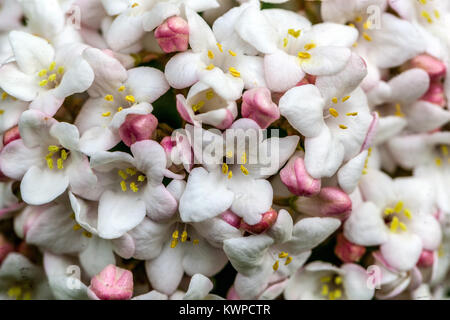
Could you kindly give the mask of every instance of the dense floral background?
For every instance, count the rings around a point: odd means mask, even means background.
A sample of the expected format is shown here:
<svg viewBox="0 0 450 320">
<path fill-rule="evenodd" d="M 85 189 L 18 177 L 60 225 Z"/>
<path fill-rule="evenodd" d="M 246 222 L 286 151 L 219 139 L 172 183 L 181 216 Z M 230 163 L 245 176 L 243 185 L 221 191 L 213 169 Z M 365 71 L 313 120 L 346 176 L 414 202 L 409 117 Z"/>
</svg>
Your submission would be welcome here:
<svg viewBox="0 0 450 320">
<path fill-rule="evenodd" d="M 447 299 L 449 290 L 450 244 L 450 113 L 449 108 L 450 2 L 446 0 L 183 0 L 0 0 L 0 295 L 0 299 L 34 300 L 39 299 L 151 300 L 184 299 L 329 299 Z"/>
</svg>

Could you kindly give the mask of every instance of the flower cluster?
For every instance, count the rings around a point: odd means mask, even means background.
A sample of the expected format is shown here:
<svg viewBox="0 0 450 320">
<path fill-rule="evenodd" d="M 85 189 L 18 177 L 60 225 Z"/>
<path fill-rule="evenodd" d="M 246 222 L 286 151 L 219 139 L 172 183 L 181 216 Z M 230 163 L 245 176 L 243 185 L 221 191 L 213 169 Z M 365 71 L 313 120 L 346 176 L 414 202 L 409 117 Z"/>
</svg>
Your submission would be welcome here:
<svg viewBox="0 0 450 320">
<path fill-rule="evenodd" d="M 450 289 L 450 76 L 446 77 L 450 61 L 450 3 L 446 0 L 329 0 L 325 1 L 251 0 L 0 0 L 0 275 L 0 299 L 142 299 L 359 299 L 445 299 Z"/>
</svg>

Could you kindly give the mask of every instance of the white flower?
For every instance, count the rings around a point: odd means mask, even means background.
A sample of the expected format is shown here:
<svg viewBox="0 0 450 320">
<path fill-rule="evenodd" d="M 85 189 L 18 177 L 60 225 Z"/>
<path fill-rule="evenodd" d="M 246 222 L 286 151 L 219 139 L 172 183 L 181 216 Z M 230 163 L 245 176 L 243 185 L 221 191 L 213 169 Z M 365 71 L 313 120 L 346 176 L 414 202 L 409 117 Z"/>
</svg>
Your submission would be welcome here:
<svg viewBox="0 0 450 320">
<path fill-rule="evenodd" d="M 0 85 L 5 92 L 18 99 L 31 102 L 30 108 L 39 110 L 51 116 L 55 114 L 67 96 L 84 91 L 89 88 L 94 79 L 94 74 L 90 66 L 81 56 L 82 52 L 87 46 L 75 43 L 70 43 L 54 49 L 46 40 L 21 31 L 12 31 L 9 36 L 12 49 L 14 53 L 14 61 L 0 67 Z"/>
<path fill-rule="evenodd" d="M 21 180 L 21 196 L 27 204 L 38 205 L 48 203 L 60 196 L 67 188 L 78 194 L 82 194 L 89 197 L 85 192 L 87 188 L 95 184 L 97 179 L 88 165 L 88 159 L 79 150 L 79 134 L 76 126 L 63 122 L 59 122 L 36 110 L 28 110 L 22 114 L 19 123 L 19 128 L 21 139 L 13 141 L 4 148 L 0 155 L 0 168 L 5 175 L 17 180 Z"/>
</svg>

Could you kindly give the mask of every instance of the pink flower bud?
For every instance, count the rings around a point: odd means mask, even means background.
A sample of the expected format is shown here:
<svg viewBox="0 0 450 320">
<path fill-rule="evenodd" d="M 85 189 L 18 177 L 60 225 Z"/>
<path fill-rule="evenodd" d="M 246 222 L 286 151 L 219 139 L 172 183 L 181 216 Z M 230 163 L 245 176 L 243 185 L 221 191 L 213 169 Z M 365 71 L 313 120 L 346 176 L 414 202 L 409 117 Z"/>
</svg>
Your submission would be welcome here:
<svg viewBox="0 0 450 320">
<path fill-rule="evenodd" d="M 246 91 L 243 95 L 242 109 L 241 109 L 243 117 L 252 119 L 263 129 L 267 128 L 271 123 L 280 118 L 280 112 L 278 106 L 272 102 L 270 90 L 266 88 L 255 88 Z"/>
<path fill-rule="evenodd" d="M 315 195 L 320 192 L 321 184 L 321 180 L 315 179 L 309 175 L 305 168 L 304 159 L 298 155 L 294 155 L 288 162 L 286 166 L 280 171 L 280 177 L 284 185 L 286 185 L 290 192 L 298 196 L 305 196 L 307 197 Z"/>
<path fill-rule="evenodd" d="M 411 65 L 412 67 L 424 69 L 429 75 L 431 80 L 436 80 L 441 78 L 445 76 L 446 72 L 446 67 L 444 63 L 440 60 L 428 55 L 424 54 L 415 57 L 411 61 Z"/>
<path fill-rule="evenodd" d="M 151 139 L 158 125 L 158 121 L 156 117 L 151 114 L 142 115 L 138 114 L 128 114 L 124 122 L 119 129 L 119 134 L 122 140 L 127 146 L 131 146 L 133 144 L 138 141 L 147 140 Z"/>
<path fill-rule="evenodd" d="M 417 266 L 427 268 L 432 266 L 434 262 L 434 252 L 429 250 L 423 250 L 418 261 Z"/>
<path fill-rule="evenodd" d="M 165 53 L 169 53 L 179 51 L 186 51 L 188 47 L 189 37 L 189 26 L 187 22 L 182 18 L 178 16 L 173 16 L 169 18 L 155 30 L 155 38 L 157 39 L 158 43 L 161 48 Z"/>
<path fill-rule="evenodd" d="M 169 136 L 165 136 L 161 141 L 160 144 L 163 148 L 167 156 L 170 157 L 172 150 L 176 145 L 176 142 L 172 140 L 173 139 Z"/>
<path fill-rule="evenodd" d="M 89 288 L 91 295 L 95 298 L 102 300 L 127 300 L 131 298 L 133 294 L 133 275 L 131 271 L 117 267 L 114 265 L 110 264 L 103 269 L 100 273 L 92 278 Z"/>
<path fill-rule="evenodd" d="M 298 197 L 293 204 L 295 210 L 312 216 L 325 217 L 332 217 L 344 220 L 347 218 L 352 208 L 352 202 L 349 196 L 345 192 L 338 188 L 334 187 L 326 187 L 321 189 L 320 193 L 318 195 L 311 197 Z"/>
<path fill-rule="evenodd" d="M 17 140 L 21 138 L 18 126 L 16 126 L 8 130 L 4 133 L 3 140 L 3 145 L 5 146 L 11 142 L 15 140 Z"/>
<path fill-rule="evenodd" d="M 0 265 L 2 262 L 6 257 L 9 253 L 14 251 L 14 245 L 10 242 L 1 234 L 0 235 Z"/>
<path fill-rule="evenodd" d="M 270 210 L 262 215 L 262 218 L 260 222 L 254 225 L 249 225 L 243 221 L 242 220 L 241 227 L 241 228 L 248 232 L 252 234 L 260 234 L 266 231 L 276 222 L 278 214 L 274 209 L 270 209 Z"/>
<path fill-rule="evenodd" d="M 220 215 L 221 219 L 228 223 L 230 225 L 238 229 L 240 228 L 242 218 L 238 216 L 230 210 L 227 210 Z"/>
<path fill-rule="evenodd" d="M 365 253 L 367 249 L 363 246 L 357 245 L 347 240 L 342 233 L 337 235 L 337 242 L 334 251 L 336 255 L 342 262 L 347 263 L 358 262 Z"/>
<path fill-rule="evenodd" d="M 426 95 L 422 96 L 421 100 L 426 101 L 443 107 L 447 104 L 446 103 L 443 85 L 441 82 L 435 81 L 430 83 L 430 86 L 428 90 L 425 94 Z"/>
</svg>

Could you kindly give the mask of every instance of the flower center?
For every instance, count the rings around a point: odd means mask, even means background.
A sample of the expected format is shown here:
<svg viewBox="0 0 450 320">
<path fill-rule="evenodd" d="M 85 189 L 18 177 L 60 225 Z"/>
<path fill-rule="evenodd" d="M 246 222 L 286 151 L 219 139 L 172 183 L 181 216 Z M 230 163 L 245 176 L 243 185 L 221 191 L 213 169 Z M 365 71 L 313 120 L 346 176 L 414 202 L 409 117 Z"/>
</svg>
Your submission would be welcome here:
<svg viewBox="0 0 450 320">
<path fill-rule="evenodd" d="M 277 258 L 276 260 L 272 267 L 274 271 L 277 271 L 279 268 L 280 261 L 279 259 L 285 259 L 284 265 L 288 265 L 292 262 L 293 258 L 286 252 L 283 251 L 278 254 L 278 260 Z"/>
<path fill-rule="evenodd" d="M 70 154 L 70 151 L 66 149 L 59 146 L 54 145 L 50 145 L 48 148 L 49 153 L 45 156 L 46 164 L 47 162 L 47 167 L 51 170 L 55 168 L 55 163 L 58 170 L 62 170 L 64 167 L 64 163 L 68 158 Z"/>
<path fill-rule="evenodd" d="M 325 276 L 320 278 L 320 282 L 322 283 L 321 292 L 321 296 L 326 296 L 329 300 L 333 300 L 340 299 L 342 296 L 342 277 L 336 274 L 332 276 Z"/>
<path fill-rule="evenodd" d="M 404 207 L 403 201 L 398 201 L 394 207 L 386 207 L 384 210 L 384 220 L 387 226 L 388 225 L 391 232 L 395 233 L 399 230 L 406 231 L 408 226 L 403 222 L 405 217 L 408 219 L 412 219 L 412 213 L 410 209 Z"/>
<path fill-rule="evenodd" d="M 228 164 L 233 163 L 234 163 L 234 155 L 232 151 L 227 151 L 225 157 L 224 163 L 222 165 L 222 173 L 228 177 L 228 179 L 232 179 L 233 173 Z M 240 168 L 241 172 L 245 175 L 248 175 L 249 173 L 248 169 L 243 165 L 247 164 L 248 160 L 246 152 L 243 152 L 239 162 L 241 163 Z"/>
<path fill-rule="evenodd" d="M 216 67 L 214 63 L 222 64 L 223 61 L 225 57 L 224 55 L 228 53 L 231 57 L 235 57 L 237 56 L 236 52 L 235 52 L 230 49 L 225 54 L 224 50 L 223 45 L 219 43 L 217 43 L 217 50 L 214 49 L 215 53 L 211 49 L 207 51 L 207 56 L 210 62 L 212 62 L 205 68 L 208 70 L 212 70 Z M 232 75 L 234 77 L 238 78 L 240 77 L 240 73 L 236 68 L 232 66 L 228 68 L 228 73 Z"/>
<path fill-rule="evenodd" d="M 146 179 L 146 175 L 138 171 L 137 169 L 129 167 L 123 170 L 122 169 L 118 170 L 118 174 L 122 180 L 121 179 L 120 186 L 122 191 L 125 192 L 128 190 L 128 186 L 132 192 L 136 193 L 140 190 L 139 189 L 143 183 Z"/>
<path fill-rule="evenodd" d="M 108 102 L 105 105 L 106 111 L 102 113 L 102 117 L 109 117 L 117 112 L 121 112 L 124 108 L 128 108 L 132 106 L 136 103 L 136 99 L 131 93 L 129 89 L 128 89 L 123 85 L 116 90 L 118 91 L 113 94 L 109 94 L 105 95 L 104 100 Z M 120 106 L 115 110 L 111 109 L 112 104 Z"/>
<path fill-rule="evenodd" d="M 91 238 L 92 236 L 93 235 L 89 232 L 83 229 L 81 225 L 79 225 L 76 221 L 72 228 L 74 231 L 83 230 L 82 233 L 82 235 L 88 238 Z M 71 219 L 75 221 L 75 214 L 73 213 L 70 214 Z"/>
<path fill-rule="evenodd" d="M 174 231 L 172 234 L 171 247 L 171 248 L 175 248 L 178 244 L 180 240 L 183 243 L 192 241 L 193 246 L 194 245 L 198 245 L 199 244 L 199 240 L 197 239 L 191 239 L 191 237 L 189 237 L 187 230 L 187 224 L 184 224 L 183 233 L 182 231 L 181 238 L 179 237 L 178 222 Z"/>
<path fill-rule="evenodd" d="M 331 105 L 328 109 L 328 114 L 325 113 L 324 118 L 326 119 L 331 117 L 336 118 L 336 119 L 340 117 L 340 112 L 336 109 L 339 107 L 339 103 L 344 103 L 352 97 L 348 95 L 338 99 L 338 97 L 333 97 L 331 100 L 332 104 Z M 354 117 L 358 116 L 358 112 L 348 112 L 344 114 L 347 117 Z M 340 129 L 344 130 L 348 129 L 348 126 L 341 123 L 342 124 L 337 124 Z"/>
<path fill-rule="evenodd" d="M 31 286 L 29 283 L 20 283 L 22 284 L 17 284 L 12 286 L 8 289 L 7 293 L 9 297 L 18 300 L 31 300 L 32 295 Z"/>
<path fill-rule="evenodd" d="M 57 67 L 56 62 L 53 61 L 49 66 L 47 69 L 43 69 L 38 72 L 39 81 L 38 79 L 39 86 L 44 87 L 48 89 L 51 89 L 57 87 L 60 83 L 61 80 L 64 74 L 65 70 L 63 66 L 58 66 Z"/>
<path fill-rule="evenodd" d="M 440 14 L 439 10 L 438 10 L 433 6 L 432 1 L 424 0 L 419 0 L 419 5 L 420 17 L 428 23 L 431 24 L 436 20 L 440 19 L 441 14 Z"/>
</svg>

